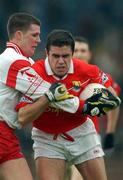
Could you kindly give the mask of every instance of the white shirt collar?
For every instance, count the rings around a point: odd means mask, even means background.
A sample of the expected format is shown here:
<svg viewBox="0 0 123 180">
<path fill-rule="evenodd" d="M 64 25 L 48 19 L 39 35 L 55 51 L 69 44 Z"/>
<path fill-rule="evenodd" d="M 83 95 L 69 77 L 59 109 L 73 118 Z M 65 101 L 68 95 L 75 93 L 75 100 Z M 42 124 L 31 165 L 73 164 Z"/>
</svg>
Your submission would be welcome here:
<svg viewBox="0 0 123 180">
<path fill-rule="evenodd" d="M 48 75 L 50 75 L 54 76 L 54 74 L 50 66 L 48 59 L 48 56 L 45 60 L 45 68 Z M 70 67 L 67 74 L 73 74 L 74 72 L 73 62 L 71 58 L 71 60 Z M 64 78 L 63 76 L 63 79 L 67 76 L 66 74 Z"/>
</svg>

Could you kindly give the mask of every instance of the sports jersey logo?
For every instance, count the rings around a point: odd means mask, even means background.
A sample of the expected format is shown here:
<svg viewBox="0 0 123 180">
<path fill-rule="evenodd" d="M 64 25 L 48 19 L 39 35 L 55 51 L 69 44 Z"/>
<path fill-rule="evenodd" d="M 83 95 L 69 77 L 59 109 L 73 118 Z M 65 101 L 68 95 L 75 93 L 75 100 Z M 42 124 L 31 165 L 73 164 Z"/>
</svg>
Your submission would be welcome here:
<svg viewBox="0 0 123 180">
<path fill-rule="evenodd" d="M 33 73 L 35 72 L 27 72 L 32 69 L 31 68 L 24 68 L 20 71 L 22 75 L 25 74 L 30 77 L 35 78 L 36 76 L 37 75 Z"/>
<path fill-rule="evenodd" d="M 102 82 L 103 84 L 107 82 L 108 78 L 106 74 L 104 73 L 103 73 L 101 78 L 102 80 Z"/>
<path fill-rule="evenodd" d="M 62 113 L 65 111 L 61 109 L 56 109 L 56 108 L 49 106 L 48 107 L 45 111 L 46 112 L 56 113 L 54 114 L 57 116 L 61 115 L 59 114 Z"/>
<path fill-rule="evenodd" d="M 79 81 L 72 81 L 73 86 L 72 90 L 73 90 L 77 92 L 79 92 L 81 88 L 81 82 Z"/>
<path fill-rule="evenodd" d="M 31 82 L 31 87 L 32 85 L 35 86 L 39 86 L 42 80 L 40 76 L 39 76 L 35 70 L 30 67 L 26 67 L 24 68 L 19 71 L 23 79 L 25 79 L 27 81 L 28 80 L 30 84 Z"/>
<path fill-rule="evenodd" d="M 29 103 L 33 103 L 33 101 L 30 97 L 25 96 L 21 97 L 20 102 L 20 103 L 24 102 Z"/>
</svg>

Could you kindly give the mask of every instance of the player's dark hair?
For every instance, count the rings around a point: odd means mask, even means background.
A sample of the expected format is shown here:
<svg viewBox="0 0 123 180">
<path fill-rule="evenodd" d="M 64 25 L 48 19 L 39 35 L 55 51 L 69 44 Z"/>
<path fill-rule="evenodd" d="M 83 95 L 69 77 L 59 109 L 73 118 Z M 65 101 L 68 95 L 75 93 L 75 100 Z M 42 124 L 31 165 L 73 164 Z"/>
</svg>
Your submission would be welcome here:
<svg viewBox="0 0 123 180">
<path fill-rule="evenodd" d="M 27 13 L 23 13 L 19 12 L 21 13 L 15 13 L 10 16 L 8 20 L 7 26 L 7 30 L 9 39 L 12 39 L 15 33 L 15 32 L 19 30 L 25 32 L 23 31 L 27 31 L 30 27 L 30 25 L 35 24 L 39 26 L 41 25 L 41 23 L 39 19 L 32 15 Z"/>
<path fill-rule="evenodd" d="M 75 41 L 87 43 L 88 44 L 89 43 L 87 39 L 85 37 L 79 36 L 75 36 L 74 39 Z"/>
<path fill-rule="evenodd" d="M 89 42 L 85 37 L 81 36 L 75 36 L 74 38 L 75 42 L 77 42 L 84 43 L 88 45 L 89 49 L 91 48 Z"/>
<path fill-rule="evenodd" d="M 65 46 L 70 46 L 72 51 L 73 52 L 74 52 L 74 48 L 75 44 L 74 39 L 71 33 L 68 31 L 60 29 L 53 29 L 55 30 L 51 31 L 47 37 L 46 46 L 46 50 L 49 52 L 51 46 L 56 46 L 60 47 Z"/>
</svg>

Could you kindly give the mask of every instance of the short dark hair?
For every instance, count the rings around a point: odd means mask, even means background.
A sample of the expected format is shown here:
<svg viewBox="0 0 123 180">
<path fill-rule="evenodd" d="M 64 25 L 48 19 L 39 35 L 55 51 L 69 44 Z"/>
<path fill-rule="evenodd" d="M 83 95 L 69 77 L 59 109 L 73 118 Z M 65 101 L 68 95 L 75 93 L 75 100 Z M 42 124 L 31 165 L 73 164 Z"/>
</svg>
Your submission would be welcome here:
<svg viewBox="0 0 123 180">
<path fill-rule="evenodd" d="M 88 40 L 84 37 L 80 36 L 75 36 L 74 38 L 76 43 L 76 40 L 78 42 L 82 42 L 88 44 L 89 44 Z"/>
<path fill-rule="evenodd" d="M 55 29 L 49 33 L 47 37 L 46 45 L 46 49 L 49 53 L 50 47 L 51 46 L 53 46 L 51 45 L 61 47 L 65 45 L 68 46 L 70 46 L 73 53 L 74 51 L 75 44 L 74 39 L 71 33 L 68 31 L 60 29 Z"/>
<path fill-rule="evenodd" d="M 7 26 L 7 30 L 9 39 L 13 38 L 15 32 L 19 30 L 23 31 L 27 31 L 29 28 L 31 24 L 35 24 L 40 26 L 41 24 L 40 20 L 34 16 L 30 14 L 26 13 L 21 13 L 21 12 L 19 13 L 15 13 L 10 16 L 8 20 Z"/>
<path fill-rule="evenodd" d="M 91 46 L 89 42 L 85 37 L 81 36 L 75 36 L 74 38 L 75 42 L 78 42 L 87 44 L 89 49 L 91 49 Z"/>
</svg>

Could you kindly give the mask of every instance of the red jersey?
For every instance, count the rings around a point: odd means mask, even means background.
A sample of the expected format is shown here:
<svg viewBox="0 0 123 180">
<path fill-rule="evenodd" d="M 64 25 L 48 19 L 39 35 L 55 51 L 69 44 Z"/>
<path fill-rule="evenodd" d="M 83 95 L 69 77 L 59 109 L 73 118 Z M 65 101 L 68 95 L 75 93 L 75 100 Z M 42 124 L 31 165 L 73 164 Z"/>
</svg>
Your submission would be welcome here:
<svg viewBox="0 0 123 180">
<path fill-rule="evenodd" d="M 82 61 L 77 59 L 71 60 L 71 63 L 70 68 L 67 75 L 65 75 L 62 79 L 58 79 L 60 78 L 54 76 L 51 69 L 47 58 L 45 61 L 43 60 L 36 61 L 36 62 L 32 67 L 44 80 L 50 83 L 60 82 L 65 84 L 70 93 L 74 95 L 79 97 L 80 93 L 84 89 L 86 85 L 93 82 L 102 84 L 106 86 L 106 87 L 110 86 L 110 82 L 108 78 L 105 73 L 100 70 L 97 66 L 88 64 Z M 62 111 L 64 110 L 54 108 L 50 106 L 46 109 L 46 110 L 38 119 L 34 121 L 33 126 L 39 129 L 48 133 L 56 134 L 63 133 L 70 130 L 75 128 L 85 122 L 88 116 L 84 116 L 78 111 L 74 114 L 68 112 Z M 82 113 L 82 108 L 81 111 Z"/>
</svg>

